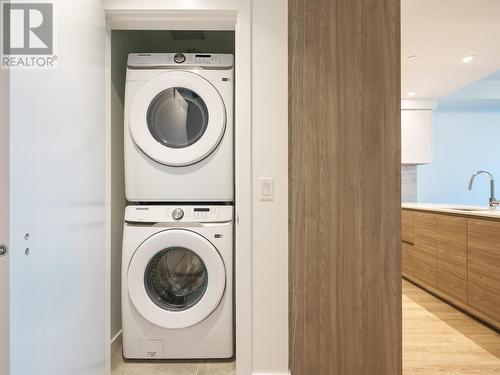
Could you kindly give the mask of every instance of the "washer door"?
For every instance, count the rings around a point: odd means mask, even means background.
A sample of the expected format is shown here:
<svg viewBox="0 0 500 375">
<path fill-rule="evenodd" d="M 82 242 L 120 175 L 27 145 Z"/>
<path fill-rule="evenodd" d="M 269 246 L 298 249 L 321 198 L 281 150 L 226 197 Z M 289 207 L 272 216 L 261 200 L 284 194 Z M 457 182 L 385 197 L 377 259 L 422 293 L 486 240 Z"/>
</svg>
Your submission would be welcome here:
<svg viewBox="0 0 500 375">
<path fill-rule="evenodd" d="M 127 282 L 130 299 L 139 313 L 148 321 L 163 328 L 178 329 L 192 326 L 206 319 L 218 306 L 224 294 L 226 282 L 226 273 L 224 263 L 216 248 L 206 239 L 200 235 L 187 230 L 173 229 L 161 232 L 145 240 L 134 254 L 129 265 Z"/>
<path fill-rule="evenodd" d="M 171 166 L 185 166 L 193 164 L 209 156 L 218 146 L 224 134 L 226 125 L 226 111 L 224 103 L 217 89 L 207 80 L 197 74 L 183 71 L 171 71 L 162 74 L 147 82 L 138 92 L 131 105 L 129 126 L 131 135 L 137 146 L 149 157 L 159 163 Z"/>
</svg>

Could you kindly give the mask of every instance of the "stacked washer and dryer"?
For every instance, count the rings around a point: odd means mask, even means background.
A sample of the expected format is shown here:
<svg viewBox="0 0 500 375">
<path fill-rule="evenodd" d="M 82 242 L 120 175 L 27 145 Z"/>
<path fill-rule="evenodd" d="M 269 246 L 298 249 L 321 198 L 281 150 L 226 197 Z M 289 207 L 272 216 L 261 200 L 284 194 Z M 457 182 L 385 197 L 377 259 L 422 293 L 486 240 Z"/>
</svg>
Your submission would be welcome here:
<svg viewBox="0 0 500 375">
<path fill-rule="evenodd" d="M 126 198 L 132 204 L 126 207 L 125 218 L 122 263 L 122 294 L 123 356 L 128 359 L 172 359 L 229 358 L 233 356 L 233 227 L 234 177 L 233 104 L 233 56 L 224 54 L 130 54 L 128 60 L 125 102 L 125 166 Z"/>
</svg>

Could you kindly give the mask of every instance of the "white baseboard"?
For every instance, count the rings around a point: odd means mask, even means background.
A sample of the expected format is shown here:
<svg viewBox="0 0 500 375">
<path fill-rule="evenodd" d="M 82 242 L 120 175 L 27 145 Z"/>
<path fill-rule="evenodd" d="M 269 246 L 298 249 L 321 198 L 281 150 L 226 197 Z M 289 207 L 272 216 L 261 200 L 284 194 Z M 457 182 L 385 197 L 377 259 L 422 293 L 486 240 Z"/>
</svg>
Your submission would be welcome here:
<svg viewBox="0 0 500 375">
<path fill-rule="evenodd" d="M 122 330 L 121 330 L 112 338 L 111 343 L 111 356 L 113 356 L 122 346 Z"/>
</svg>

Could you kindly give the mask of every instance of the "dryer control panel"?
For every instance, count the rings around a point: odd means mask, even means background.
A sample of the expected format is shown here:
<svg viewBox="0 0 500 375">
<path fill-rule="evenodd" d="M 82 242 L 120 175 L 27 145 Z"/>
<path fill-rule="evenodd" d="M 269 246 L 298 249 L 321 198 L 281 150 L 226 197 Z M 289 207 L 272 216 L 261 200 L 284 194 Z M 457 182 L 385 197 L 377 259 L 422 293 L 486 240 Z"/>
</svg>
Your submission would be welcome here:
<svg viewBox="0 0 500 375">
<path fill-rule="evenodd" d="M 229 205 L 213 206 L 215 205 L 180 205 L 176 206 L 172 205 L 167 206 L 153 205 L 145 205 L 143 206 L 127 206 L 125 214 L 125 221 L 131 223 L 138 223 L 140 222 L 147 223 L 214 223 L 229 222 L 233 220 L 233 213 L 234 207 Z"/>
<path fill-rule="evenodd" d="M 233 67 L 234 63 L 234 56 L 230 54 L 221 54 L 185 53 L 135 53 L 128 56 L 128 67 L 132 69 L 150 69 L 166 67 L 170 68 L 175 67 L 191 67 L 228 69 Z"/>
</svg>

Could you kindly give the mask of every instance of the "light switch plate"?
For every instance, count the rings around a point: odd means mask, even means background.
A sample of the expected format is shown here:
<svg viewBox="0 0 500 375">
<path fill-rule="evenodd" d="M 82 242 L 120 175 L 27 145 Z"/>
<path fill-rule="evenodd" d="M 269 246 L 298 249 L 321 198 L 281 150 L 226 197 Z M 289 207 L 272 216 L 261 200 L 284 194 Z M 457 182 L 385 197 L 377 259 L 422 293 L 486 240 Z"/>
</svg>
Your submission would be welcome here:
<svg viewBox="0 0 500 375">
<path fill-rule="evenodd" d="M 275 196 L 274 189 L 274 178 L 262 178 L 264 177 L 260 178 L 260 200 L 263 201 L 274 201 Z"/>
</svg>

